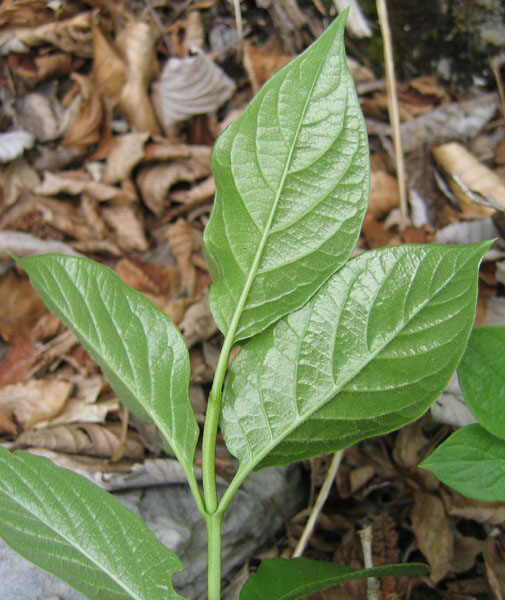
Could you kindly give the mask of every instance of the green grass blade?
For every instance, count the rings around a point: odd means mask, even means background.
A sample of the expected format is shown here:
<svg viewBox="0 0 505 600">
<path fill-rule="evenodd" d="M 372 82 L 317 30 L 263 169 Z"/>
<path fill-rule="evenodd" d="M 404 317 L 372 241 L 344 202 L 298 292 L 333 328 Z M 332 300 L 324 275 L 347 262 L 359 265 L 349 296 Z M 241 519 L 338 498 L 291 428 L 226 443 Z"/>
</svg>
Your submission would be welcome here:
<svg viewBox="0 0 505 600">
<path fill-rule="evenodd" d="M 210 292 L 210 304 L 218 326 L 225 334 L 232 326 L 234 339 L 244 339 L 261 331 L 284 315 L 302 306 L 312 295 L 349 257 L 359 235 L 361 223 L 368 203 L 369 179 L 369 162 L 366 129 L 352 78 L 346 64 L 343 40 L 346 15 L 341 15 L 314 44 L 270 79 L 255 97 L 246 110 L 218 139 L 213 150 L 212 164 L 217 190 L 214 208 L 205 233 L 205 249 L 214 282 Z"/>
<path fill-rule="evenodd" d="M 77 474 L 55 466 L 50 460 L 21 451 L 11 455 L 5 448 L 0 448 L 0 536 L 17 552 L 37 565 L 59 577 L 92 600 L 184 600 L 173 588 L 171 578 L 174 573 L 184 569 L 178 557 L 161 543 L 141 520 L 111 495 Z"/>
</svg>

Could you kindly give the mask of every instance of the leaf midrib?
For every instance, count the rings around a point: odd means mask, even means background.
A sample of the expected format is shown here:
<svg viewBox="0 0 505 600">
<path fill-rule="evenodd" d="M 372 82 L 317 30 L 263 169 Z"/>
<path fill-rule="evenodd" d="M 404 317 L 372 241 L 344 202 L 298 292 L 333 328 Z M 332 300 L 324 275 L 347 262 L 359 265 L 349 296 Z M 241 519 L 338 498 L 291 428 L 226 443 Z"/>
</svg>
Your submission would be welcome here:
<svg viewBox="0 0 505 600">
<path fill-rule="evenodd" d="M 256 276 L 258 269 L 266 244 L 271 232 L 271 226 L 281 197 L 288 174 L 293 155 L 298 141 L 304 118 L 311 100 L 313 91 L 326 58 L 326 53 L 319 64 L 311 86 L 306 98 L 302 113 L 299 119 L 296 132 L 287 156 L 284 168 L 275 198 L 257 250 L 236 307 L 231 320 L 228 335 L 234 338 L 251 288 Z M 281 131 L 279 116 L 277 115 L 277 122 Z M 258 152 L 256 147 L 256 157 Z M 277 95 L 279 94 L 280 86 Z"/>
</svg>

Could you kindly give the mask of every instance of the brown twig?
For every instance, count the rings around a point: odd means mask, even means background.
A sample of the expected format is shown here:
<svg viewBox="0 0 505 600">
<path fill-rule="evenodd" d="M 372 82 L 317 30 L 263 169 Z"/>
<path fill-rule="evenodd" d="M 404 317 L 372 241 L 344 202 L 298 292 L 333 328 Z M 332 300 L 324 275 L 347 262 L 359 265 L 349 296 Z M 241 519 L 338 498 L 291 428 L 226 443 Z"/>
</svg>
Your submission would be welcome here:
<svg viewBox="0 0 505 600">
<path fill-rule="evenodd" d="M 384 44 L 384 51 L 386 82 L 389 117 L 392 129 L 393 139 L 396 161 L 396 170 L 400 200 L 401 224 L 402 229 L 406 226 L 407 216 L 407 192 L 405 166 L 402 143 L 396 80 L 394 68 L 394 64 L 391 33 L 389 25 L 386 0 L 377 0 L 377 9 L 380 26 Z"/>
</svg>

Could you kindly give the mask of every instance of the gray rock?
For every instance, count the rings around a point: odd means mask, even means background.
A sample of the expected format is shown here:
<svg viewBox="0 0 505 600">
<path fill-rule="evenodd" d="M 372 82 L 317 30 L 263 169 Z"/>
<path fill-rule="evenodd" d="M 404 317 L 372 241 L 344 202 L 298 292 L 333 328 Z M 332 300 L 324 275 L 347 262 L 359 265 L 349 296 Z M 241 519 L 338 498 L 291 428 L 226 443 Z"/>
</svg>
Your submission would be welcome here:
<svg viewBox="0 0 505 600">
<path fill-rule="evenodd" d="M 303 487 L 299 467 L 292 466 L 284 469 L 270 468 L 251 475 L 233 500 L 226 514 L 223 526 L 223 577 L 226 583 L 254 551 L 266 544 L 282 526 L 283 518 L 288 518 L 298 509 L 303 501 Z M 172 485 L 117 492 L 116 497 L 142 518 L 158 537 L 181 558 L 186 570 L 175 575 L 174 584 L 182 595 L 192 600 L 204 600 L 206 596 L 206 532 L 204 524 L 196 508 L 189 489 L 184 486 Z M 0 540 L 0 599 L 5 600 L 83 600 L 83 596 L 55 577 L 22 558 Z"/>
</svg>

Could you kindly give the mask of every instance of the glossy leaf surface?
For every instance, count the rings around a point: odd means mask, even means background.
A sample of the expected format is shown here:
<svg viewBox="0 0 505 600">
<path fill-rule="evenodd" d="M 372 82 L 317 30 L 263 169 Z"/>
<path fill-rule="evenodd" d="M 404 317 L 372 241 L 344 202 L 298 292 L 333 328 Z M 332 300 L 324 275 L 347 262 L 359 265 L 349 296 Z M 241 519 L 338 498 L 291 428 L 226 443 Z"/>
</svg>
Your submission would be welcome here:
<svg viewBox="0 0 505 600">
<path fill-rule="evenodd" d="M 424 246 L 397 246 L 369 252 L 354 258 L 328 281 L 304 307 L 284 318 L 244 345 L 232 364 L 224 391 L 221 426 L 229 451 L 239 459 L 241 472 L 272 465 L 280 465 L 332 452 L 366 437 L 386 433 L 417 419 L 444 389 L 459 361 L 466 345 L 475 313 L 478 264 L 489 242 L 464 247 Z"/>
<path fill-rule="evenodd" d="M 465 496 L 481 501 L 491 502 L 498 501 L 505 502 L 505 441 L 492 435 L 477 423 L 461 428 L 454 433 L 444 442 L 426 459 L 419 466 L 430 471 L 444 483 Z"/>
<path fill-rule="evenodd" d="M 189 385 L 190 369 L 188 352 L 183 338 L 176 326 L 164 313 L 145 297 L 125 284 L 112 270 L 91 260 L 60 255 L 39 255 L 17 261 L 27 272 L 34 287 L 50 310 L 75 332 L 82 345 L 98 362 L 120 400 L 139 417 L 154 421 L 186 468 L 191 469 L 199 430 L 189 399 Z"/>
<path fill-rule="evenodd" d="M 92 600 L 184 600 L 173 588 L 171 578 L 174 573 L 183 570 L 183 565 L 176 555 L 163 545 L 140 519 L 111 495 L 77 474 L 55 466 L 50 460 L 21 451 L 13 455 L 0 447 L 0 509 L 2 516 L 0 523 L 0 536 L 17 552 L 40 567 L 56 575 Z"/>
<path fill-rule="evenodd" d="M 284 315 L 302 306 L 310 297 L 348 258 L 357 240 L 368 200 L 369 164 L 366 130 L 353 82 L 345 61 L 343 38 L 346 15 L 341 15 L 313 45 L 269 80 L 251 102 L 247 109 L 218 139 L 213 150 L 212 165 L 217 189 L 214 209 L 205 233 L 205 248 L 213 280 L 210 293 L 211 308 L 219 328 L 227 333 L 234 319 L 239 319 L 234 339 L 244 339 L 261 331 Z"/>
<path fill-rule="evenodd" d="M 308 595 L 349 581 L 371 577 L 394 576 L 409 576 L 420 577 L 429 573 L 429 569 L 426 565 L 418 563 L 407 564 L 387 565 L 369 569 L 364 569 L 349 567 L 337 564 L 301 558 L 288 559 L 275 558 L 262 561 L 257 572 L 252 574 L 246 582 L 240 593 L 240 600 L 294 600 L 298 600 Z"/>
<path fill-rule="evenodd" d="M 481 326 L 473 329 L 468 345 L 458 369 L 458 375 L 460 384 L 466 403 L 481 426 L 492 434 L 505 440 L 505 327 L 493 326 Z"/>
</svg>

